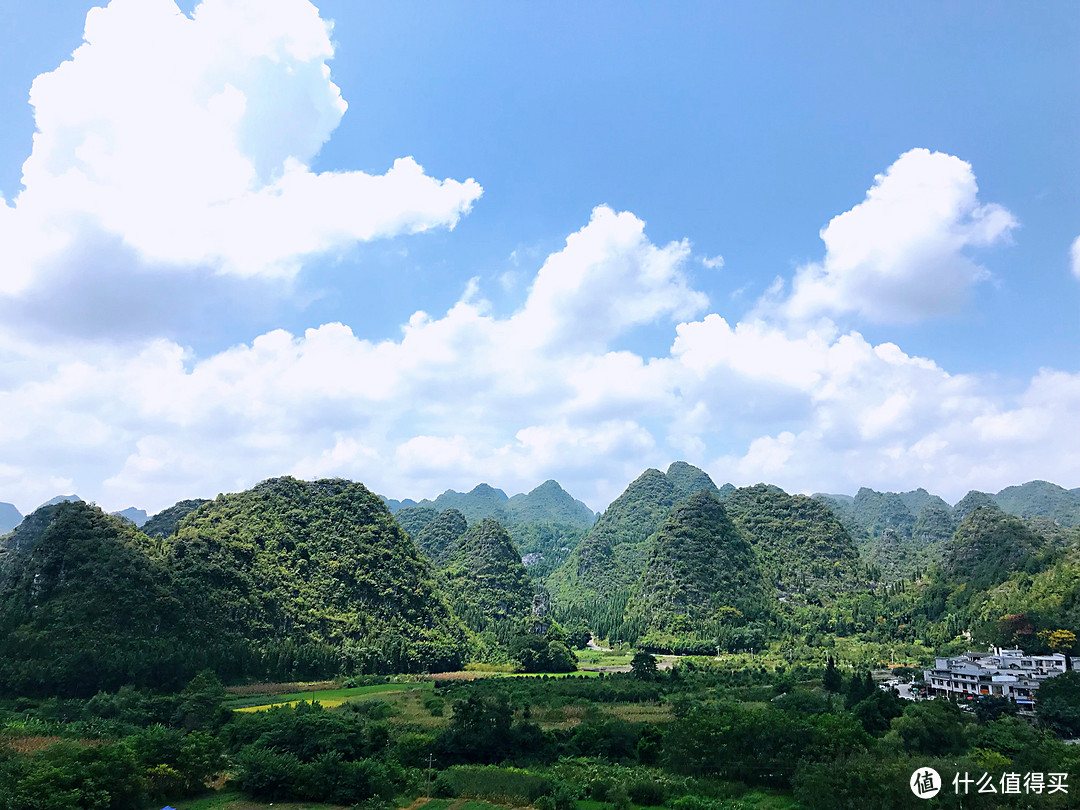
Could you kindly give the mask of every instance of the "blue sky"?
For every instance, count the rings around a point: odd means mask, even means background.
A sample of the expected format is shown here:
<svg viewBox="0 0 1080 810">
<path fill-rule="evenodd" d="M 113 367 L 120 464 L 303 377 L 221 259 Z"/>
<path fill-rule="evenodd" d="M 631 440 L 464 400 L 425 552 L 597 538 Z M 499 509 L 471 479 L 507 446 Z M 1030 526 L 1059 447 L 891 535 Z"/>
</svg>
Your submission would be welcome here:
<svg viewBox="0 0 1080 810">
<path fill-rule="evenodd" d="M 0 287 L 0 408 L 0 497 L 26 510 L 63 489 L 108 506 L 161 508 L 178 499 L 238 489 L 270 475 L 345 475 L 393 497 L 424 497 L 484 480 L 515 493 L 552 477 L 599 510 L 644 468 L 684 458 L 737 485 L 766 480 L 796 491 L 929 488 L 950 499 L 1039 477 L 1080 487 L 1079 263 L 1069 251 L 1080 233 L 1079 9 L 1073 4 L 685 4 L 361 4 L 208 0 L 190 19 L 195 3 L 115 1 L 88 32 L 92 43 L 37 93 L 37 123 L 27 96 L 36 77 L 54 71 L 81 44 L 90 3 L 2 4 L 0 169 L 0 244 L 9 268 Z M 385 182 L 375 181 L 408 155 L 411 162 Z"/>
</svg>

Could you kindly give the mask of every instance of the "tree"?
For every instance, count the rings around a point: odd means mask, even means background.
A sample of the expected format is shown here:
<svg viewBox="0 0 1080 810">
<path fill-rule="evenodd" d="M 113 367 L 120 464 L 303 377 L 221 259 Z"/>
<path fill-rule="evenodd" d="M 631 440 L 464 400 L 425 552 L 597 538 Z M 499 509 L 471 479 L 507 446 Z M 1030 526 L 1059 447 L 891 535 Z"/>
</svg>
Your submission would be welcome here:
<svg viewBox="0 0 1080 810">
<path fill-rule="evenodd" d="M 1080 672 L 1073 670 L 1043 681 L 1036 695 L 1036 714 L 1042 724 L 1063 737 L 1080 737 Z"/>
<path fill-rule="evenodd" d="M 828 692 L 839 693 L 842 687 L 842 677 L 836 666 L 834 658 L 828 656 L 825 672 L 823 678 L 823 686 Z"/>
<path fill-rule="evenodd" d="M 891 734 L 895 734 L 903 748 L 912 752 L 934 756 L 942 756 L 963 751 L 965 744 L 965 727 L 970 721 L 963 711 L 949 700 L 932 700 L 907 706 L 902 715 L 891 720 Z"/>
<path fill-rule="evenodd" d="M 631 669 L 636 678 L 643 680 L 655 680 L 658 670 L 657 661 L 654 656 L 646 652 L 639 652 L 634 655 L 631 664 Z"/>
<path fill-rule="evenodd" d="M 1047 634 L 1045 639 L 1048 646 L 1053 652 L 1068 655 L 1072 653 L 1076 646 L 1077 638 L 1076 634 L 1068 630 L 1063 629 L 1059 629 Z"/>
</svg>

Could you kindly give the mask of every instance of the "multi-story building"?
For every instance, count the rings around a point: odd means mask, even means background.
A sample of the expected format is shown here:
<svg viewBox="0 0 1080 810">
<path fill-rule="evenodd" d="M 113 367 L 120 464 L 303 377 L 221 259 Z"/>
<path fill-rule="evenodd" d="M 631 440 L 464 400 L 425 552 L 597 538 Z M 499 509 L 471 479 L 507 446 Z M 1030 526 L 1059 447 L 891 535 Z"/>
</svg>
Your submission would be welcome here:
<svg viewBox="0 0 1080 810">
<path fill-rule="evenodd" d="M 934 669 L 923 672 L 928 696 L 943 695 L 972 700 L 980 696 L 1006 697 L 1015 701 L 1019 706 L 1030 708 L 1035 704 L 1035 694 L 1043 680 L 1066 672 L 1067 660 L 1063 654 L 1039 655 L 1026 655 L 1022 650 L 995 648 L 991 653 L 970 652 L 955 658 L 936 658 Z"/>
</svg>

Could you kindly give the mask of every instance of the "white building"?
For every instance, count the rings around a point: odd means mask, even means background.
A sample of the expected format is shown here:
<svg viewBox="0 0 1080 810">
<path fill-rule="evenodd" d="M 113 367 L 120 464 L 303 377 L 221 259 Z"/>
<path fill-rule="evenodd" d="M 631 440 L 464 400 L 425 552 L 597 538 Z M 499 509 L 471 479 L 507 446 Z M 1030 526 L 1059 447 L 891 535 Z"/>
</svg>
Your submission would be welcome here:
<svg viewBox="0 0 1080 810">
<path fill-rule="evenodd" d="M 1027 655 L 1018 649 L 994 648 L 992 653 L 970 652 L 955 658 L 935 658 L 935 669 L 923 671 L 928 696 L 943 695 L 972 700 L 980 696 L 1006 697 L 1012 699 L 1021 707 L 1032 707 L 1035 702 L 1035 694 L 1041 682 L 1066 671 L 1066 658 L 1063 654 L 1041 655 Z"/>
</svg>

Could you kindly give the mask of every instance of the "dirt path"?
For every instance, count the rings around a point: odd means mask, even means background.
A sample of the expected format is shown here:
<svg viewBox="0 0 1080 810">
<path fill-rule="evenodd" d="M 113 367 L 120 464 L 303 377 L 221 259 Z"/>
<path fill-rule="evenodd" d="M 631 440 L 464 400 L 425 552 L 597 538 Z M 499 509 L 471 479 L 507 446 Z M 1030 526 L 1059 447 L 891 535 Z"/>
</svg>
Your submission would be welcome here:
<svg viewBox="0 0 1080 810">
<path fill-rule="evenodd" d="M 589 640 L 587 642 L 587 648 L 595 651 L 604 652 L 609 652 L 613 650 L 610 648 L 606 648 L 600 647 L 596 645 L 594 637 L 590 634 Z"/>
</svg>

